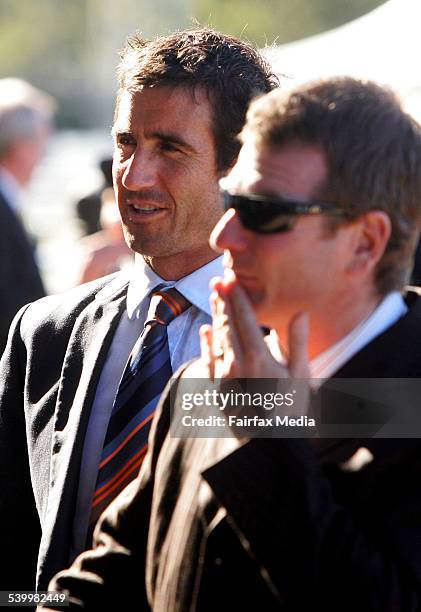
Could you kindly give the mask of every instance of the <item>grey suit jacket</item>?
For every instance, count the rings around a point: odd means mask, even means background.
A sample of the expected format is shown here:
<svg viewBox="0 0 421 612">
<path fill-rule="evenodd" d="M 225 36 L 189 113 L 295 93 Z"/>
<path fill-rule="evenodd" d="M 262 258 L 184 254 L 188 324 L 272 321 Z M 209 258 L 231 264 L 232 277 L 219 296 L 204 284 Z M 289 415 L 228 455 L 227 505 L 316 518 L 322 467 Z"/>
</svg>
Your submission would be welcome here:
<svg viewBox="0 0 421 612">
<path fill-rule="evenodd" d="M 10 207 L 0 191 L 0 327 L 0 357 L 6 344 L 10 323 L 17 312 L 22 306 L 45 295 L 43 284 L 34 258 L 32 246 L 20 221 Z"/>
<path fill-rule="evenodd" d="M 85 433 L 98 379 L 117 324 L 124 309 L 128 282 L 125 274 L 121 273 L 76 288 L 62 295 L 47 297 L 21 309 L 13 323 L 8 343 L 0 364 L 0 537 L 4 561 L 0 579 L 0 590 L 34 589 L 36 573 L 38 587 L 44 589 L 56 571 L 68 565 L 71 536 L 81 457 Z"/>
</svg>

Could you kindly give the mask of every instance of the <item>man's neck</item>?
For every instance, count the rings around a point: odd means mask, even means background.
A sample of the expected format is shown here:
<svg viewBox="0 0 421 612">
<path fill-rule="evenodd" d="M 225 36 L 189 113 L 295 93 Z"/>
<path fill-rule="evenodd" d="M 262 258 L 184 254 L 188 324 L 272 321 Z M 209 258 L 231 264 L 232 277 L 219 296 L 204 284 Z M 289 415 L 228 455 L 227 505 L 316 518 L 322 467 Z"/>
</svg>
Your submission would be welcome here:
<svg viewBox="0 0 421 612">
<path fill-rule="evenodd" d="M 164 257 L 153 257 L 143 256 L 144 260 L 156 274 L 164 280 L 178 280 L 187 276 L 199 268 L 216 259 L 219 255 L 214 252 L 209 246 L 195 251 L 184 252 Z"/>
<path fill-rule="evenodd" d="M 310 360 L 315 358 L 347 335 L 358 325 L 372 314 L 382 299 L 382 297 L 375 292 L 369 292 L 365 295 L 365 299 L 360 298 L 354 300 L 348 297 L 331 304 L 325 304 L 319 310 L 315 309 L 310 312 L 310 328 L 308 344 L 308 352 Z M 288 326 L 283 326 L 281 330 L 277 330 L 279 336 L 283 346 L 288 347 L 288 335 L 285 330 Z"/>
<path fill-rule="evenodd" d="M 393 291 L 382 298 L 381 301 L 371 314 L 366 317 L 343 337 L 311 361 L 310 368 L 312 378 L 317 379 L 322 379 L 329 378 L 377 337 L 391 327 L 402 317 L 407 313 L 408 309 L 402 296 L 398 291 Z"/>
<path fill-rule="evenodd" d="M 343 316 L 335 318 L 333 315 L 330 321 L 323 318 L 310 323 L 309 358 L 313 359 L 335 344 L 347 335 L 361 323 L 370 316 L 379 304 L 381 297 L 377 297 L 377 300 L 362 304 L 355 304 L 355 311 L 350 313 L 344 313 Z"/>
</svg>

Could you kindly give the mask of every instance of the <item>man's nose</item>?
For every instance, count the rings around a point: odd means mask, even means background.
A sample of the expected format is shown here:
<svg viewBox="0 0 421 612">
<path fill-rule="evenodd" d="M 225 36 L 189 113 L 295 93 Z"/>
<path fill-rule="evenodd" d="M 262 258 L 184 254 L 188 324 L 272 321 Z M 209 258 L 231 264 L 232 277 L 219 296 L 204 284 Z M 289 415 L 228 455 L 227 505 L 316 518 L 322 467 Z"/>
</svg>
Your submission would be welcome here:
<svg viewBox="0 0 421 612">
<path fill-rule="evenodd" d="M 144 188 L 151 187 L 156 184 L 157 165 L 148 151 L 137 148 L 129 160 L 122 177 L 123 186 L 128 190 L 133 191 L 138 191 Z"/>
<path fill-rule="evenodd" d="M 229 209 L 219 221 L 213 230 L 210 237 L 210 244 L 213 249 L 217 251 L 222 251 L 227 250 L 240 252 L 245 250 L 248 248 L 250 232 L 243 227 L 237 213 L 234 209 Z"/>
</svg>

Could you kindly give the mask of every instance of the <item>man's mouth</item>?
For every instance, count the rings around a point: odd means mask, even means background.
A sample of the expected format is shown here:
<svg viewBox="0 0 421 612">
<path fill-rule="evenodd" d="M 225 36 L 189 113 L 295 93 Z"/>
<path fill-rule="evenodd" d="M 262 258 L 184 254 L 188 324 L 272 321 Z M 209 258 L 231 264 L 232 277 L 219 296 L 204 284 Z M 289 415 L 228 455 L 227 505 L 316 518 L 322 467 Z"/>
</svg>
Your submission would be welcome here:
<svg viewBox="0 0 421 612">
<path fill-rule="evenodd" d="M 234 273 L 235 277 L 239 282 L 244 281 L 253 282 L 257 282 L 258 278 L 250 273 L 250 268 L 248 265 L 247 268 L 243 262 L 240 267 L 235 261 L 226 262 L 224 259 L 224 266 L 227 271 L 232 271 L 231 274 Z"/>
<path fill-rule="evenodd" d="M 247 295 L 252 305 L 256 306 L 260 304 L 265 293 L 262 284 L 256 276 L 252 276 L 244 274 L 234 269 L 236 278 L 238 283 Z"/>
<path fill-rule="evenodd" d="M 127 202 L 127 208 L 129 221 L 136 222 L 154 218 L 159 216 L 163 216 L 168 209 L 165 207 L 160 206 L 153 203 L 147 203 Z"/>
<path fill-rule="evenodd" d="M 245 275 L 239 272 L 235 272 L 235 274 L 237 281 L 241 284 L 255 284 L 259 281 L 256 277 L 248 276 L 250 275 Z"/>
<path fill-rule="evenodd" d="M 130 206 L 136 210 L 137 211 L 145 213 L 151 213 L 156 212 L 160 210 L 163 210 L 158 207 L 153 207 L 135 204 L 132 204 L 128 206 Z"/>
<path fill-rule="evenodd" d="M 253 276 L 248 273 L 244 273 L 233 266 L 233 270 L 236 278 L 239 285 L 243 287 L 244 290 L 249 291 L 257 290 L 261 288 L 261 284 L 259 280 L 256 276 Z"/>
</svg>

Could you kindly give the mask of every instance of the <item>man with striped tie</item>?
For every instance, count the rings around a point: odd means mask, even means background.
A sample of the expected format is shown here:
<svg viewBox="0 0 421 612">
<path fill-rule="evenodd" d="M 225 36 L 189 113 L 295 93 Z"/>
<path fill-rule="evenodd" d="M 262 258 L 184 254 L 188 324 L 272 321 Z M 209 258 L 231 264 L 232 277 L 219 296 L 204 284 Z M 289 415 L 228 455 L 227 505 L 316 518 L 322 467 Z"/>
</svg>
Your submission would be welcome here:
<svg viewBox="0 0 421 612">
<path fill-rule="evenodd" d="M 147 41 L 137 34 L 129 39 L 118 68 L 119 86 L 113 130 L 114 148 L 113 181 L 126 241 L 137 255 L 133 274 L 121 273 L 84 285 L 60 296 L 53 296 L 23 308 L 14 321 L 0 369 L 0 533 L 5 561 L 0 589 L 33 589 L 37 573 L 37 586 L 44 589 L 53 574 L 64 567 L 87 546 L 98 515 L 130 480 L 136 476 L 146 451 L 149 427 L 158 398 L 172 373 L 182 363 L 199 354 L 199 327 L 210 320 L 208 280 L 221 270 L 221 261 L 207 244 L 210 232 L 221 214 L 218 180 L 234 162 L 240 145 L 235 138 L 243 123 L 248 104 L 253 95 L 271 90 L 278 82 L 267 64 L 249 44 L 206 28 L 198 28 Z"/>
</svg>

